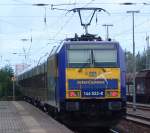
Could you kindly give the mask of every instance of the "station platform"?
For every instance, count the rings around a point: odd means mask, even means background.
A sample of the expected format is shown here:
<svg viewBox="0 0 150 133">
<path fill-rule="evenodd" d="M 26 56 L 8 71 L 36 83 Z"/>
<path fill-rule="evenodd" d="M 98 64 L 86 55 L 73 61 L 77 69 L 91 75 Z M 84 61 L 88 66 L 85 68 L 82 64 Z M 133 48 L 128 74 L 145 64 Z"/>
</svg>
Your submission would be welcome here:
<svg viewBox="0 0 150 133">
<path fill-rule="evenodd" d="M 0 133 L 72 133 L 72 131 L 52 118 L 51 117 L 30 104 L 23 101 L 0 101 Z"/>
</svg>

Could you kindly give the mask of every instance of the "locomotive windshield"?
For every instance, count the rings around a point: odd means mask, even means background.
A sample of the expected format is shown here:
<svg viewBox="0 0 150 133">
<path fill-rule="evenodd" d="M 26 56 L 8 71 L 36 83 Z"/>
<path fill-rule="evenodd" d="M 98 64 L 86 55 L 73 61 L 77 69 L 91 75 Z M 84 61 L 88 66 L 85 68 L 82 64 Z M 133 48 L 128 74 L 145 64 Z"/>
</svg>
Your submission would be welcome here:
<svg viewBox="0 0 150 133">
<path fill-rule="evenodd" d="M 90 66 L 91 56 L 91 51 L 89 50 L 68 50 L 68 62 L 69 66 L 76 67 L 89 67 Z"/>
<path fill-rule="evenodd" d="M 95 67 L 96 66 L 107 66 L 105 67 L 109 66 L 112 67 L 117 65 L 117 51 L 115 50 L 93 50 L 94 60 Z"/>
<path fill-rule="evenodd" d="M 90 48 L 88 44 L 87 48 L 86 50 L 86 45 L 84 45 L 84 49 L 82 48 L 83 44 L 81 47 L 76 48 L 74 47 L 70 49 L 68 49 L 68 67 L 116 67 L 117 65 L 117 49 L 115 48 L 108 49 L 106 48 L 100 49 L 97 47 L 92 48 L 92 47 Z"/>
</svg>

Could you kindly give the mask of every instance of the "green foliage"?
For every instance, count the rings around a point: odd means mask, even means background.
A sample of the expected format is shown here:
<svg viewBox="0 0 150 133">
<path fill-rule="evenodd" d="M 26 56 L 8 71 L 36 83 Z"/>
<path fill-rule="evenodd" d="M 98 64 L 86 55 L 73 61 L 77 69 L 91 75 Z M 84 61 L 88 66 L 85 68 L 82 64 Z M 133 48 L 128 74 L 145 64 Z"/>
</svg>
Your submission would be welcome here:
<svg viewBox="0 0 150 133">
<path fill-rule="evenodd" d="M 126 52 L 126 65 L 127 73 L 134 71 L 133 70 L 133 56 L 131 52 Z"/>
<path fill-rule="evenodd" d="M 4 68 L 0 69 L 0 98 L 7 97 L 5 96 L 12 95 L 11 92 L 12 94 L 12 84 L 11 77 L 13 77 L 14 73 L 13 74 L 13 69 L 9 66 L 5 66 Z"/>
<path fill-rule="evenodd" d="M 139 51 L 136 56 L 136 70 L 137 72 L 143 69 L 146 69 L 146 51 L 142 52 L 140 55 Z M 128 51 L 127 53 L 126 51 L 126 63 L 127 73 L 132 73 L 133 71 L 133 54 L 132 53 Z"/>
<path fill-rule="evenodd" d="M 146 69 L 146 54 L 145 50 L 142 54 L 138 53 L 136 57 L 136 61 L 137 71 L 139 71 L 143 69 Z"/>
</svg>

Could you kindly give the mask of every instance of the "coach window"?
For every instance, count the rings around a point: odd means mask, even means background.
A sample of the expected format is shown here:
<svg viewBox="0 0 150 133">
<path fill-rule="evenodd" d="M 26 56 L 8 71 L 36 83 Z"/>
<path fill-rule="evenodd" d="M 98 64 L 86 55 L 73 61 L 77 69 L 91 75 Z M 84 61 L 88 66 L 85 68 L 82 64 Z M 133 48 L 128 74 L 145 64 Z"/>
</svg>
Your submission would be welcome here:
<svg viewBox="0 0 150 133">
<path fill-rule="evenodd" d="M 144 94 L 145 92 L 145 86 L 144 81 L 140 81 L 137 85 L 137 86 L 136 90 L 137 88 L 136 93 L 139 94 Z"/>
</svg>

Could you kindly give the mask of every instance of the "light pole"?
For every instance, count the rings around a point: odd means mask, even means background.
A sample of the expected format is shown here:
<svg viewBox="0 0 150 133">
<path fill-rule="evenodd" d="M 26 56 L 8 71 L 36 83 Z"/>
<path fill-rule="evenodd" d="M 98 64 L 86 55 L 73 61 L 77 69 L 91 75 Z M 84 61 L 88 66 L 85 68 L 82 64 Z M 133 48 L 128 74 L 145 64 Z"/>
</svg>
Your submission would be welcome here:
<svg viewBox="0 0 150 133">
<path fill-rule="evenodd" d="M 112 24 L 103 24 L 102 26 L 106 27 L 106 40 L 110 39 L 109 38 L 109 27 L 112 27 L 114 25 Z"/>
<path fill-rule="evenodd" d="M 135 13 L 139 13 L 139 11 L 128 11 L 126 12 L 132 14 L 132 23 L 133 37 L 133 111 L 136 111 L 136 88 L 135 84 L 136 72 L 136 63 L 135 50 L 135 41 L 134 28 L 134 15 Z"/>
<path fill-rule="evenodd" d="M 13 85 L 13 101 L 15 101 L 15 79 L 16 81 L 15 77 L 16 76 L 12 77 Z"/>
<path fill-rule="evenodd" d="M 149 41 L 149 37 L 150 36 L 146 35 L 146 41 L 147 45 L 146 54 L 146 69 L 150 69 L 150 60 L 149 62 L 150 56 L 150 52 Z"/>
</svg>

